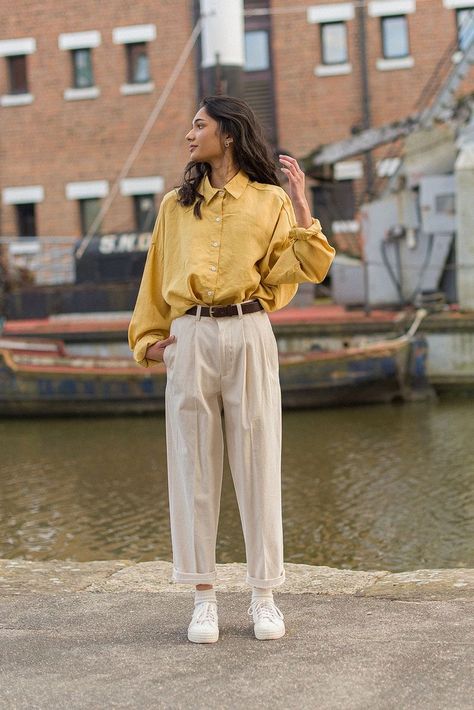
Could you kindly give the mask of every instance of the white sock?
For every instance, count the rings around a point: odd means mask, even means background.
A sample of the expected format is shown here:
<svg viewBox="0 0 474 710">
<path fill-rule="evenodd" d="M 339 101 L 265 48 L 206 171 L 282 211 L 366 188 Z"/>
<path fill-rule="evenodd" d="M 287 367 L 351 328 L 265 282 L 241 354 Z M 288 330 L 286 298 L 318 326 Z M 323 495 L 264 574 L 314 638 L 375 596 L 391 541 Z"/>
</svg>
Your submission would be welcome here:
<svg viewBox="0 0 474 710">
<path fill-rule="evenodd" d="M 215 589 L 214 588 L 210 589 L 202 590 L 195 589 L 195 599 L 194 603 L 197 604 L 204 601 L 209 602 L 217 602 Z"/>
<path fill-rule="evenodd" d="M 273 600 L 273 593 L 271 588 L 266 589 L 262 588 L 252 587 L 252 600 L 257 599 L 268 599 Z"/>
</svg>

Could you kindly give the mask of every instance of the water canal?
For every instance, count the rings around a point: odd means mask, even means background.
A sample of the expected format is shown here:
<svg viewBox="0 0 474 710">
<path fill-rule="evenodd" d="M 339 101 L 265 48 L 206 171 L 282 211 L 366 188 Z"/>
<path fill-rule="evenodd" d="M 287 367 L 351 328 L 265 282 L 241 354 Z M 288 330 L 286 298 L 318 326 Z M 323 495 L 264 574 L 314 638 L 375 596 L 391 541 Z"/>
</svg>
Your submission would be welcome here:
<svg viewBox="0 0 474 710">
<path fill-rule="evenodd" d="M 442 567 L 474 567 L 474 431 L 472 402 L 459 400 L 398 406 L 380 406 L 285 413 L 284 422 L 283 495 L 286 561 L 358 569 L 386 569 L 394 571 Z M 0 557 L 33 560 L 65 560 L 128 559 L 139 561 L 171 558 L 168 516 L 164 418 L 149 418 L 17 420 L 0 420 Z M 217 562 L 245 561 L 244 545 L 230 473 L 225 470 L 217 551 Z"/>
</svg>

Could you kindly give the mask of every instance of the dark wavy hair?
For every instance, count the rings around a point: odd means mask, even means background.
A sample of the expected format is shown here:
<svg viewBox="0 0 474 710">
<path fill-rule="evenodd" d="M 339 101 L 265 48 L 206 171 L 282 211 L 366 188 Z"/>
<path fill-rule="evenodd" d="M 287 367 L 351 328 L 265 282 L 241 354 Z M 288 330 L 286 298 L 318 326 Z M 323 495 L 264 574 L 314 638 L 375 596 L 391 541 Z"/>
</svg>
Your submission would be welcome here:
<svg viewBox="0 0 474 710">
<path fill-rule="evenodd" d="M 220 135 L 229 134 L 233 139 L 233 147 L 235 160 L 238 165 L 248 176 L 250 180 L 266 184 L 280 185 L 271 150 L 264 136 L 262 127 L 250 106 L 243 100 L 229 96 L 219 95 L 206 97 L 201 101 L 200 108 L 204 107 L 209 116 L 218 122 L 218 131 Z M 178 203 L 184 206 L 194 205 L 194 214 L 197 218 L 201 218 L 201 207 L 204 197 L 198 190 L 199 185 L 204 177 L 212 172 L 210 163 L 190 161 L 185 168 L 182 182 L 178 189 Z"/>
</svg>

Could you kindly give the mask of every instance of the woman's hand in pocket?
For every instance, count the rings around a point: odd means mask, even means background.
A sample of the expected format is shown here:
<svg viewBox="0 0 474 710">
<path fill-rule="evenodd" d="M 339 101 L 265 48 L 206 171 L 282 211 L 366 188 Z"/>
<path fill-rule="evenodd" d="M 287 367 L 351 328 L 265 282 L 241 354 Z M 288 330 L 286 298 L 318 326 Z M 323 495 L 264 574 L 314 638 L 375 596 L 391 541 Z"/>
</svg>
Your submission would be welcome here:
<svg viewBox="0 0 474 710">
<path fill-rule="evenodd" d="M 154 361 L 163 362 L 163 353 L 166 347 L 171 344 L 175 342 L 176 339 L 174 335 L 172 335 L 167 338 L 161 341 L 159 341 L 148 347 L 146 353 L 146 358 Z"/>
</svg>

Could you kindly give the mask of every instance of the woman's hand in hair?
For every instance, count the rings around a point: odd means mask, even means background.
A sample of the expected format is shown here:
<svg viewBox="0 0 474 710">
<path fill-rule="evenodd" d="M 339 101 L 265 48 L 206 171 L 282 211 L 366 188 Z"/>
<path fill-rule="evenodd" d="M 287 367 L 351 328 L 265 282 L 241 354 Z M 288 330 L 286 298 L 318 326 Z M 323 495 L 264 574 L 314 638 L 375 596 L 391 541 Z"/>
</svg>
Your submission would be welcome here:
<svg viewBox="0 0 474 710">
<path fill-rule="evenodd" d="M 169 336 L 168 338 L 157 342 L 147 348 L 146 353 L 146 358 L 152 360 L 160 362 L 164 361 L 163 360 L 163 353 L 166 347 L 171 344 L 175 342 L 175 336 Z"/>
<path fill-rule="evenodd" d="M 297 226 L 308 228 L 312 223 L 312 217 L 305 193 L 305 175 L 299 166 L 297 161 L 293 157 L 286 155 L 280 155 L 279 159 L 283 166 L 281 169 L 288 178 L 288 189 L 290 197 L 292 201 L 297 221 Z"/>
</svg>

